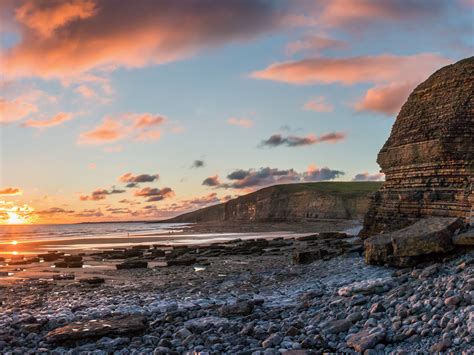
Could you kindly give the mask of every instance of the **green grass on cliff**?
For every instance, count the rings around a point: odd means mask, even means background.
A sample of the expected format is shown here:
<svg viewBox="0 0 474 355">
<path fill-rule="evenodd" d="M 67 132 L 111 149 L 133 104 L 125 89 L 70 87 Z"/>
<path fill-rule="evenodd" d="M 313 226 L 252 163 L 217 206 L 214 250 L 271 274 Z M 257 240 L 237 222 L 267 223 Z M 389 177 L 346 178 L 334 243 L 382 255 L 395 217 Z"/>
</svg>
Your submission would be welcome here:
<svg viewBox="0 0 474 355">
<path fill-rule="evenodd" d="M 294 192 L 313 190 L 317 190 L 322 192 L 350 197 L 352 196 L 365 195 L 369 193 L 377 191 L 381 187 L 383 182 L 316 182 L 312 183 L 303 183 L 279 185 L 270 186 L 264 189 L 276 189 L 281 191 Z"/>
</svg>

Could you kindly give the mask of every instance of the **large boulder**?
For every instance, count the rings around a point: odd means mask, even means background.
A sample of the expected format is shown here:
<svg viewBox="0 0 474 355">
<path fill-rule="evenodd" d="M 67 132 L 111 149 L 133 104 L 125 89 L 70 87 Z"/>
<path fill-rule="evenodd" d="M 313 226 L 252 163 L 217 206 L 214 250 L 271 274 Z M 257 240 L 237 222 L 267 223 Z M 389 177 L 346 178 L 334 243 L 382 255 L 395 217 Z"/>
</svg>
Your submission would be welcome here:
<svg viewBox="0 0 474 355">
<path fill-rule="evenodd" d="M 390 233 L 373 236 L 365 240 L 364 244 L 365 250 L 365 259 L 368 264 L 377 264 L 382 265 L 386 264 L 399 267 L 412 266 L 418 262 L 437 255 L 449 253 L 454 249 L 453 238 L 464 226 L 464 221 L 460 218 L 452 218 L 435 217 L 423 219 L 410 226 L 394 232 Z"/>
<path fill-rule="evenodd" d="M 121 315 L 108 318 L 73 322 L 65 326 L 52 330 L 46 335 L 46 339 L 48 342 L 59 343 L 95 338 L 100 338 L 106 336 L 118 336 L 122 335 L 126 336 L 130 336 L 130 334 L 136 334 L 141 332 L 147 328 L 147 321 L 145 317 L 141 315 Z"/>
<path fill-rule="evenodd" d="M 374 195 L 371 206 L 365 217 L 363 229 L 359 235 L 363 238 L 382 233 L 388 233 L 405 227 L 421 219 L 429 217 L 461 217 L 467 219 L 471 218 L 474 199 L 473 185 L 474 176 L 474 56 L 440 69 L 415 88 L 402 108 L 392 128 L 390 136 L 379 153 L 377 161 L 385 175 L 385 181 L 380 191 Z"/>
</svg>

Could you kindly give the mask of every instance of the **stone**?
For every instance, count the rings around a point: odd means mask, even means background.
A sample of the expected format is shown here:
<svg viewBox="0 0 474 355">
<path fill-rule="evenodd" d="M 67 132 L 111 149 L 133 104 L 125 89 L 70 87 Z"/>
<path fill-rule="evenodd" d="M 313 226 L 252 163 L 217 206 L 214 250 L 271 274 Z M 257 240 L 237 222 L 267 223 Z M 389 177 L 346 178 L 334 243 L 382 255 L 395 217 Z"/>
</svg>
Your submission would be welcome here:
<svg viewBox="0 0 474 355">
<path fill-rule="evenodd" d="M 317 250 L 298 250 L 294 252 L 292 257 L 295 264 L 308 264 L 313 262 L 322 258 L 322 254 L 320 249 L 315 249 Z"/>
<path fill-rule="evenodd" d="M 471 218 L 474 192 L 472 188 L 474 161 L 474 115 L 472 114 L 474 105 L 474 57 L 470 57 L 438 70 L 425 81 L 416 87 L 402 107 L 392 128 L 390 136 L 379 153 L 377 161 L 385 175 L 385 181 L 381 189 L 373 196 L 370 208 L 364 219 L 364 226 L 359 235 L 363 238 L 404 228 L 420 219 L 433 216 L 440 217 Z"/>
<path fill-rule="evenodd" d="M 469 314 L 467 324 L 467 329 L 470 335 L 474 335 L 474 311 L 471 311 Z"/>
<path fill-rule="evenodd" d="M 380 329 L 377 328 L 369 330 L 363 330 L 350 336 L 347 340 L 346 344 L 353 349 L 358 352 L 364 352 L 365 350 L 373 348 L 380 342 L 385 338 L 385 332 Z"/>
<path fill-rule="evenodd" d="M 352 325 L 352 322 L 347 319 L 341 319 L 343 320 L 339 320 L 329 321 L 323 329 L 326 332 L 332 334 L 337 334 L 341 332 L 347 331 Z"/>
<path fill-rule="evenodd" d="M 92 285 L 96 285 L 101 284 L 105 282 L 105 279 L 101 277 L 93 276 L 95 277 L 82 278 L 78 280 L 80 283 Z"/>
<path fill-rule="evenodd" d="M 209 328 L 210 327 L 221 327 L 229 324 L 229 320 L 227 318 L 212 316 L 208 316 L 206 317 L 197 318 L 191 319 L 189 320 L 184 323 L 185 327 L 191 330 L 196 330 L 196 332 L 201 332 Z"/>
<path fill-rule="evenodd" d="M 75 274 L 73 273 L 63 273 L 59 274 L 53 275 L 53 280 L 57 281 L 68 280 L 74 280 L 75 278 Z"/>
<path fill-rule="evenodd" d="M 64 256 L 64 261 L 68 263 L 73 262 L 79 262 L 83 260 L 82 256 L 74 255 L 70 255 L 68 256 Z"/>
<path fill-rule="evenodd" d="M 116 265 L 117 270 L 128 269 L 146 268 L 148 267 L 148 263 L 147 261 L 139 260 L 128 260 L 124 262 Z"/>
<path fill-rule="evenodd" d="M 145 317 L 141 315 L 121 315 L 108 318 L 73 322 L 65 326 L 53 330 L 46 334 L 46 341 L 53 343 L 59 343 L 93 338 L 97 338 L 114 335 L 115 336 L 135 334 L 144 331 L 147 327 L 147 322 Z"/>
<path fill-rule="evenodd" d="M 474 246 L 474 228 L 471 228 L 471 229 L 464 233 L 459 233 L 461 234 L 455 235 L 452 239 L 452 241 L 455 246 L 463 246 L 461 247 L 468 246 Z"/>
<path fill-rule="evenodd" d="M 455 232 L 464 226 L 463 220 L 459 218 L 430 217 L 420 220 L 414 224 L 400 230 L 385 234 L 378 235 L 370 237 L 364 241 L 365 255 L 365 259 L 368 264 L 377 264 L 382 265 L 386 264 L 394 266 L 403 267 L 412 266 L 432 255 L 446 254 L 454 249 L 452 238 Z"/>
<path fill-rule="evenodd" d="M 338 295 L 348 297 L 352 296 L 356 294 L 361 294 L 368 295 L 376 293 L 380 293 L 393 287 L 393 280 L 390 276 L 390 278 L 381 278 L 357 282 L 341 287 L 338 291 Z"/>
<path fill-rule="evenodd" d="M 454 306 L 461 302 L 462 298 L 460 296 L 456 295 L 449 297 L 444 300 L 444 304 L 448 306 Z"/>
<path fill-rule="evenodd" d="M 282 337 L 279 333 L 275 333 L 273 334 L 272 334 L 262 342 L 262 347 L 265 348 L 275 347 L 279 345 L 281 342 L 283 338 Z"/>
<path fill-rule="evenodd" d="M 228 305 L 225 305 L 220 308 L 219 313 L 221 317 L 238 316 L 244 316 L 248 315 L 252 313 L 254 307 L 254 303 L 250 301 L 237 301 L 236 303 Z"/>
<path fill-rule="evenodd" d="M 443 340 L 437 343 L 435 343 L 432 347 L 431 345 L 430 351 L 433 353 L 439 353 L 449 349 L 451 345 L 451 340 L 447 339 L 443 339 Z"/>
<path fill-rule="evenodd" d="M 370 314 L 373 314 L 383 312 L 385 311 L 385 307 L 380 303 L 374 303 L 371 307 L 369 311 Z"/>
</svg>

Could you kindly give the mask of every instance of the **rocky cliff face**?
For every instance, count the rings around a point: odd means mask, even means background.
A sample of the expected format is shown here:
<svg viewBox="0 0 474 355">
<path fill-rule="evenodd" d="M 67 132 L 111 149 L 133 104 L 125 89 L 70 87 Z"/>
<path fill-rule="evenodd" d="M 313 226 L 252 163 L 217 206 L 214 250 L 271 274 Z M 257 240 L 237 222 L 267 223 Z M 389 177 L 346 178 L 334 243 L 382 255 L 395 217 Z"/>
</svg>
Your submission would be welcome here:
<svg viewBox="0 0 474 355">
<path fill-rule="evenodd" d="M 366 216 L 361 236 L 365 237 L 383 232 L 389 232 L 409 225 L 421 218 L 432 216 L 471 218 L 474 199 L 473 191 L 474 145 L 474 56 L 440 69 L 413 91 L 399 113 L 389 138 L 379 153 L 377 161 L 385 174 L 386 180 L 381 190 L 374 195 L 373 202 Z"/>
<path fill-rule="evenodd" d="M 382 184 L 377 182 L 321 182 L 314 183 L 279 185 L 268 187 L 247 195 L 236 198 L 225 203 L 209 207 L 173 218 L 169 222 L 183 223 L 188 222 L 241 221 L 246 222 L 280 222 L 303 221 L 322 219 L 362 219 L 369 207 L 370 197 Z"/>
</svg>

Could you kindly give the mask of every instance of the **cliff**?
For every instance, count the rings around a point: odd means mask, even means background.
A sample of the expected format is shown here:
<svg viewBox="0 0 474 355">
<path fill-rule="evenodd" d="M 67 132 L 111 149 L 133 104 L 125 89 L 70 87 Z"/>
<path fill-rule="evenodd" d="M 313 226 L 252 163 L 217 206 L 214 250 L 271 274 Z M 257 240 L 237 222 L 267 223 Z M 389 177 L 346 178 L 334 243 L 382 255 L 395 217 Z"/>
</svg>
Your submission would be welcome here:
<svg viewBox="0 0 474 355">
<path fill-rule="evenodd" d="M 468 220 L 471 215 L 474 198 L 472 187 L 474 180 L 474 162 L 474 56 L 438 70 L 412 92 L 398 115 L 389 137 L 376 159 L 387 178 L 382 188 L 375 196 L 364 223 L 364 228 L 360 234 L 363 238 L 371 235 L 398 230 L 426 217 L 460 217 Z"/>
<path fill-rule="evenodd" d="M 177 223 L 240 221 L 245 222 L 279 222 L 308 221 L 320 219 L 362 219 L 368 209 L 371 195 L 380 188 L 381 182 L 318 182 L 316 183 L 309 183 L 278 185 L 267 187 L 252 193 L 236 198 L 225 203 L 205 208 L 170 219 L 164 222 Z"/>
</svg>

